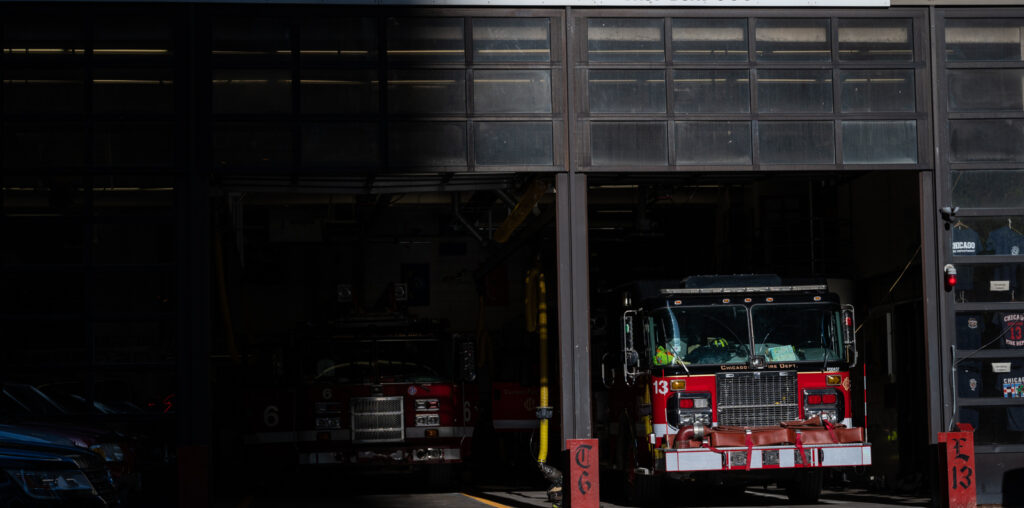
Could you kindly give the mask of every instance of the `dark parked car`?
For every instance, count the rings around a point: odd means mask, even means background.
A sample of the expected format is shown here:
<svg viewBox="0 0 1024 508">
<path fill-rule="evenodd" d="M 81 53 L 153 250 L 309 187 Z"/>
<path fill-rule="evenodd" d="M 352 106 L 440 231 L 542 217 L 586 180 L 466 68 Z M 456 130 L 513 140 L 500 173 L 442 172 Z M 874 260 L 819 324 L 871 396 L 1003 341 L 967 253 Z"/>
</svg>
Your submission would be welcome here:
<svg viewBox="0 0 1024 508">
<path fill-rule="evenodd" d="M 101 456 L 106 461 L 106 466 L 111 472 L 120 495 L 126 497 L 139 488 L 139 478 L 134 464 L 135 448 L 133 440 L 116 431 L 98 425 L 75 422 L 65 409 L 36 388 L 30 385 L 14 383 L 4 383 L 0 389 L 0 423 L 15 424 L 23 432 L 42 431 L 68 441 L 71 445 L 87 449 Z"/>
<path fill-rule="evenodd" d="M 100 455 L 78 447 L 59 435 L 39 430 L 30 430 L 8 425 L 0 425 L 0 507 L 105 507 L 118 505 L 118 498 L 105 460 Z"/>
</svg>

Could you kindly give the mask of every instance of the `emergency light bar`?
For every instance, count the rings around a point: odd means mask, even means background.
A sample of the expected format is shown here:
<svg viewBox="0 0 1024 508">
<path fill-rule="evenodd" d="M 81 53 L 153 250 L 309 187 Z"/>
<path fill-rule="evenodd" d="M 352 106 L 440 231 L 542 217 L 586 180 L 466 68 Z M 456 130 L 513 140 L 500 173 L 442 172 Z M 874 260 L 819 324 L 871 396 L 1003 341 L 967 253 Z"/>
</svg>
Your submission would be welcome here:
<svg viewBox="0 0 1024 508">
<path fill-rule="evenodd" d="M 783 292 L 814 291 L 827 291 L 827 285 L 794 285 L 790 286 L 769 286 L 747 287 L 729 287 L 707 288 L 675 288 L 661 289 L 660 293 L 664 295 L 695 295 L 737 293 L 760 293 Z"/>
</svg>

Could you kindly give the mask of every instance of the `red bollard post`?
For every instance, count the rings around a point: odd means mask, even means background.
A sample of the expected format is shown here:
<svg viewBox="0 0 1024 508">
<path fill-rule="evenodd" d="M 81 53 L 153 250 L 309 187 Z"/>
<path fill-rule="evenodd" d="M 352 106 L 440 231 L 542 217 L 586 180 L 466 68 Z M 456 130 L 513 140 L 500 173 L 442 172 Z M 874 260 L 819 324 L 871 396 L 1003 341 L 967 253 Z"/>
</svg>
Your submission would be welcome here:
<svg viewBox="0 0 1024 508">
<path fill-rule="evenodd" d="M 943 475 L 947 491 L 945 507 L 954 508 L 977 508 L 976 485 L 977 479 L 974 455 L 973 428 L 970 424 L 958 423 L 959 431 L 953 432 L 942 432 L 938 434 L 939 443 L 945 443 L 945 449 Z"/>
<path fill-rule="evenodd" d="M 599 508 L 600 497 L 599 492 L 599 480 L 598 439 L 570 439 L 566 441 L 569 453 L 570 470 L 569 481 L 563 487 L 563 495 L 568 495 L 570 504 L 573 508 Z"/>
</svg>

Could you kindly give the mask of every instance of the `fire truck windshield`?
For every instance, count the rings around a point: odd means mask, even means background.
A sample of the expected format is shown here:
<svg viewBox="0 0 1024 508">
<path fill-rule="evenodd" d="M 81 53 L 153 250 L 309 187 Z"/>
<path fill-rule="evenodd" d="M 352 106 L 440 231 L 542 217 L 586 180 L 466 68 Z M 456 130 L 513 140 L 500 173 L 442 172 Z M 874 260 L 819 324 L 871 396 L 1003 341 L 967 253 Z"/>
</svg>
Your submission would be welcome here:
<svg viewBox="0 0 1024 508">
<path fill-rule="evenodd" d="M 442 382 L 451 379 L 452 365 L 452 351 L 449 343 L 435 338 L 419 338 L 413 339 L 401 337 L 344 341 L 324 341 L 310 346 L 303 356 L 306 361 L 305 370 L 312 373 L 315 380 L 345 383 L 409 383 Z"/>
<path fill-rule="evenodd" d="M 649 314 L 644 323 L 646 335 L 651 341 L 653 362 L 655 366 L 731 364 L 746 363 L 749 358 L 749 341 L 747 309 L 741 305 L 713 306 L 686 306 L 656 309 Z"/>
<path fill-rule="evenodd" d="M 755 354 L 764 356 L 768 362 L 819 362 L 837 361 L 842 358 L 841 321 L 841 313 L 838 305 L 825 303 L 815 304 L 784 304 L 754 305 L 751 309 L 755 342 Z"/>
</svg>

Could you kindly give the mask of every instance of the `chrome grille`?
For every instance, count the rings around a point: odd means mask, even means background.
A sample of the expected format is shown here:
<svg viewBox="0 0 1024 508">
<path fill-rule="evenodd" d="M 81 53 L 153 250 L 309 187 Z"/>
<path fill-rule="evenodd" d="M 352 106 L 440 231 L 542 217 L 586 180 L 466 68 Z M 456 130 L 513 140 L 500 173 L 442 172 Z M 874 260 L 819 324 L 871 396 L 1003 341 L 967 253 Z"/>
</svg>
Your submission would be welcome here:
<svg viewBox="0 0 1024 508">
<path fill-rule="evenodd" d="M 725 426 L 752 427 L 777 426 L 780 422 L 798 419 L 798 394 L 796 373 L 791 371 L 779 372 L 756 372 L 720 373 L 717 377 L 718 424 Z"/>
<path fill-rule="evenodd" d="M 363 398 L 353 398 L 351 403 L 352 427 L 352 438 L 355 443 L 393 442 L 404 441 L 404 420 L 403 401 L 402 397 L 365 397 Z"/>
</svg>

